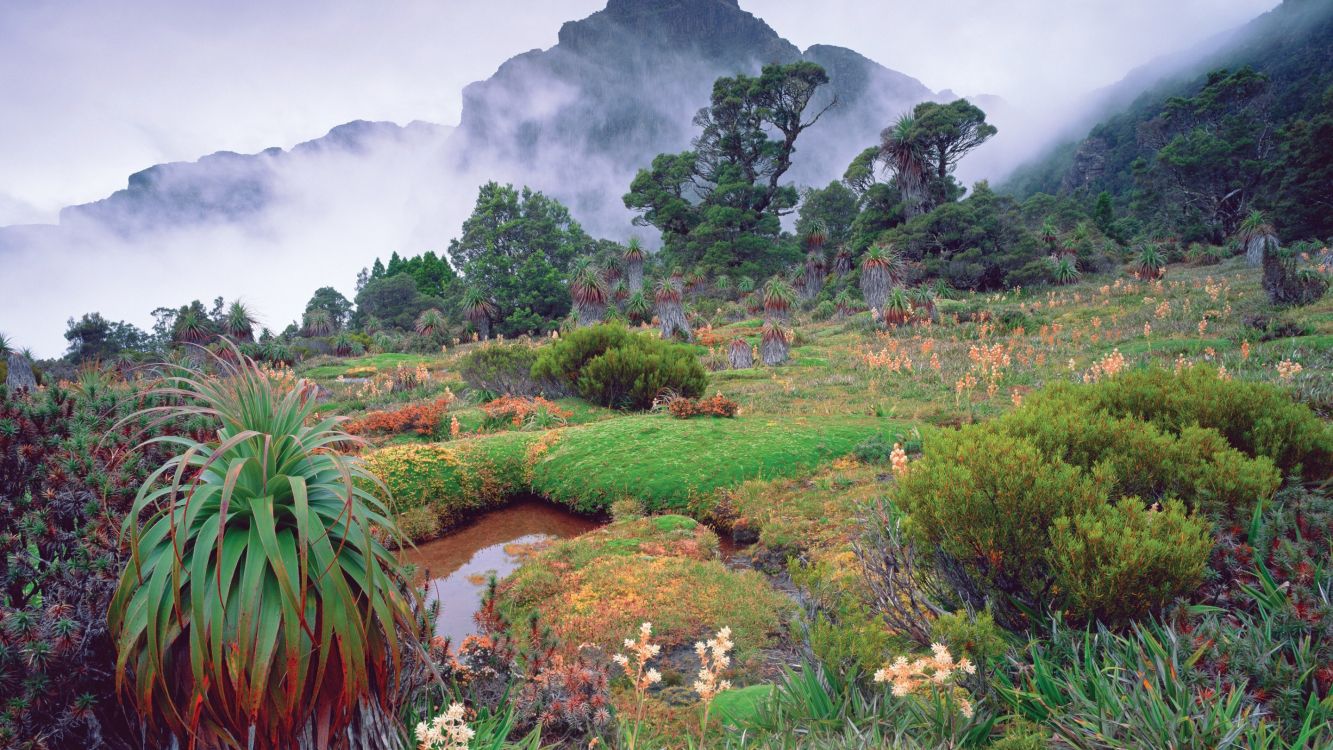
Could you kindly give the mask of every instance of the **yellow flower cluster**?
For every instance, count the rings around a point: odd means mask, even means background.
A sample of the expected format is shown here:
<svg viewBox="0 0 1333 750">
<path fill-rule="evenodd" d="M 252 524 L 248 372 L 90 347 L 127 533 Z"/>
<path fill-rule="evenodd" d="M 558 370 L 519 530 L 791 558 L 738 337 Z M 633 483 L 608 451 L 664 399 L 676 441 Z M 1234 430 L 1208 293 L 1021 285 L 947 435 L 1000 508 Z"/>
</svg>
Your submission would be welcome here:
<svg viewBox="0 0 1333 750">
<path fill-rule="evenodd" d="M 947 647 L 938 643 L 931 645 L 932 655 L 909 662 L 906 657 L 900 656 L 877 671 L 874 676 L 875 682 L 891 684 L 892 695 L 900 697 L 938 689 L 960 674 L 975 674 L 975 666 L 966 657 L 955 662 Z M 959 698 L 961 712 L 967 717 L 972 716 L 972 704 L 965 698 Z"/>
<path fill-rule="evenodd" d="M 464 721 L 465 707 L 459 703 L 451 703 L 444 713 L 437 716 L 429 722 L 419 722 L 414 730 L 421 750 L 467 750 L 475 732 Z"/>
</svg>

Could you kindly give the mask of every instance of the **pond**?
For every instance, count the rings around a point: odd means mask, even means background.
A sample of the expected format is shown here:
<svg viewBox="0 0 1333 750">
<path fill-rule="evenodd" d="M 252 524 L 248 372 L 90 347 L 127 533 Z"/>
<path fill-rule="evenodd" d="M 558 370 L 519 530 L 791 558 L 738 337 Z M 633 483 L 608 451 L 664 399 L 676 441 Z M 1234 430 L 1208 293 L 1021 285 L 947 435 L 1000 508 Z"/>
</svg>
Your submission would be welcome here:
<svg viewBox="0 0 1333 750">
<path fill-rule="evenodd" d="M 519 560 L 505 549 L 512 544 L 529 544 L 545 540 L 570 538 L 600 527 L 604 521 L 574 514 L 551 503 L 528 498 L 480 516 L 471 523 L 440 538 L 402 551 L 399 558 L 404 562 L 414 564 L 429 578 L 426 593 L 428 600 L 441 602 L 435 633 L 451 639 L 455 646 L 475 630 L 473 616 L 479 607 L 488 577 L 492 574 L 501 579 L 518 568 Z"/>
</svg>

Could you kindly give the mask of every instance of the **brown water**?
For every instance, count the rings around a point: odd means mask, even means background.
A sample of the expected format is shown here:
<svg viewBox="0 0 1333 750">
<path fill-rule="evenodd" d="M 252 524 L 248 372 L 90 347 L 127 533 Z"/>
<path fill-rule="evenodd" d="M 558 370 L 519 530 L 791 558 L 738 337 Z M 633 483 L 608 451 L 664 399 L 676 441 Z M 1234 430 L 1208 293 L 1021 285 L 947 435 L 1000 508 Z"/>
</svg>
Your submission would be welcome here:
<svg viewBox="0 0 1333 750">
<path fill-rule="evenodd" d="M 418 566 L 429 580 L 426 593 L 428 600 L 441 602 L 436 627 L 436 634 L 450 638 L 456 645 L 475 630 L 473 616 L 480 605 L 487 578 L 491 575 L 502 578 L 517 569 L 519 560 L 504 549 L 511 544 L 527 544 L 552 539 L 573 537 L 600 527 L 603 523 L 597 519 L 576 515 L 548 502 L 523 500 L 480 516 L 472 523 L 441 538 L 400 552 L 400 560 Z"/>
</svg>

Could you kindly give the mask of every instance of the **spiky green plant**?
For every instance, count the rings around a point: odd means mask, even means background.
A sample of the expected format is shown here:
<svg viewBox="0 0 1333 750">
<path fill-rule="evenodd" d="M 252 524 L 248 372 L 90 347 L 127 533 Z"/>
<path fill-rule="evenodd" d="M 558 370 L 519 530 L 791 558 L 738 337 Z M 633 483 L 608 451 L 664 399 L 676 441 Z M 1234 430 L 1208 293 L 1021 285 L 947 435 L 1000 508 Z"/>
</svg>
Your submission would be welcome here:
<svg viewBox="0 0 1333 750">
<path fill-rule="evenodd" d="M 895 123 L 881 133 L 880 155 L 896 176 L 908 219 L 925 210 L 926 148 L 916 133 L 914 116 L 905 112 Z"/>
<path fill-rule="evenodd" d="M 625 313 L 628 320 L 636 325 L 648 322 L 653 317 L 653 307 L 651 303 L 641 290 L 630 295 L 625 306 Z"/>
<path fill-rule="evenodd" d="M 1166 262 L 1165 256 L 1159 247 L 1154 243 L 1145 243 L 1140 250 L 1137 259 L 1135 273 L 1141 280 L 1153 280 L 1162 278 L 1165 274 Z"/>
<path fill-rule="evenodd" d="M 726 295 L 731 291 L 733 285 L 731 277 L 726 274 L 719 274 L 714 280 L 714 287 L 720 292 Z"/>
<path fill-rule="evenodd" d="M 894 287 L 887 297 L 882 312 L 885 324 L 903 324 L 910 320 L 913 308 L 910 296 L 902 287 Z"/>
<path fill-rule="evenodd" d="M 358 353 L 357 350 L 361 348 L 360 344 L 346 332 L 341 332 L 333 339 L 332 344 L 335 356 L 345 357 Z"/>
<path fill-rule="evenodd" d="M 1073 257 L 1067 254 L 1060 254 L 1051 257 L 1050 261 L 1052 282 L 1063 285 L 1074 283 L 1080 278 L 1081 274 Z"/>
<path fill-rule="evenodd" d="M 805 236 L 805 244 L 808 249 L 822 251 L 823 247 L 828 240 L 828 231 L 827 224 L 821 219 L 815 219 L 810 223 Z"/>
<path fill-rule="evenodd" d="M 773 320 L 766 320 L 761 330 L 761 344 L 760 348 L 762 361 L 769 366 L 777 366 L 786 362 L 789 356 L 791 334 L 780 322 Z"/>
<path fill-rule="evenodd" d="M 812 248 L 807 256 L 804 268 L 803 284 L 800 288 L 804 299 L 811 300 L 818 296 L 822 290 L 827 276 L 827 266 L 823 250 L 819 248 Z"/>
<path fill-rule="evenodd" d="M 892 244 L 881 243 L 872 246 L 867 250 L 861 261 L 861 285 L 864 299 L 871 308 L 882 312 L 883 307 L 888 296 L 890 288 L 900 286 L 906 278 L 905 265 L 901 255 Z"/>
<path fill-rule="evenodd" d="M 577 261 L 570 278 L 570 291 L 579 326 L 591 325 L 601 321 L 609 298 L 609 291 L 605 280 L 596 264 L 589 257 L 583 257 Z"/>
<path fill-rule="evenodd" d="M 834 298 L 835 309 L 837 318 L 843 318 L 852 313 L 856 306 L 856 302 L 849 289 L 842 289 Z"/>
<path fill-rule="evenodd" d="M 655 292 L 656 309 L 663 339 L 669 339 L 679 335 L 688 341 L 693 339 L 692 331 L 681 304 L 682 296 L 680 282 L 673 277 L 659 280 Z"/>
<path fill-rule="evenodd" d="M 213 328 L 211 322 L 202 314 L 192 307 L 182 311 L 177 317 L 173 327 L 173 337 L 176 342 L 186 344 L 202 344 L 208 341 L 213 335 Z"/>
<path fill-rule="evenodd" d="M 108 622 L 117 650 L 117 686 L 151 725 L 204 747 L 290 748 L 296 735 L 311 727 L 319 737 L 337 737 L 366 708 L 390 713 L 404 654 L 400 636 L 413 625 L 407 582 L 382 537 L 397 538 L 382 482 L 337 449 L 357 440 L 337 428 L 337 418 L 314 419 L 314 385 L 273 380 L 237 351 L 231 360 L 216 358 L 217 379 L 191 369 L 173 370 L 151 394 L 175 405 L 151 407 L 125 420 L 208 419 L 216 424 L 216 438 L 203 442 L 187 437 L 160 437 L 147 442 L 175 445 L 182 451 L 159 467 L 143 484 L 122 527 L 131 556 L 111 603 Z"/>
<path fill-rule="evenodd" d="M 1240 224 L 1237 237 L 1246 254 L 1247 263 L 1252 266 L 1257 266 L 1262 263 L 1265 252 L 1276 249 L 1279 244 L 1275 229 L 1261 211 L 1255 210 Z"/>
<path fill-rule="evenodd" d="M 0 332 L 0 357 L 6 357 L 14 351 L 11 339 L 4 334 Z"/>
<path fill-rule="evenodd" d="M 754 291 L 756 287 L 756 281 L 750 276 L 747 275 L 740 278 L 737 283 L 737 291 L 744 295 Z"/>
<path fill-rule="evenodd" d="M 774 276 L 765 283 L 763 291 L 763 305 L 766 317 L 778 320 L 785 320 L 796 299 L 796 293 L 788 282 L 780 276 Z"/>
<path fill-rule="evenodd" d="M 491 320 L 498 315 L 498 310 L 495 304 L 489 300 L 478 287 L 470 287 L 465 291 L 462 303 L 462 308 L 464 315 L 475 327 L 483 340 L 489 338 Z"/>
<path fill-rule="evenodd" d="M 832 273 L 837 276 L 841 276 L 851 272 L 852 268 L 852 254 L 849 248 L 840 246 L 835 254 L 832 266 Z"/>
<path fill-rule="evenodd" d="M 420 313 L 414 323 L 414 328 L 418 334 L 428 337 L 438 337 L 444 335 L 447 329 L 447 317 L 437 308 L 428 308 Z"/>
<path fill-rule="evenodd" d="M 234 301 L 227 310 L 223 323 L 223 330 L 226 335 L 238 343 L 253 341 L 254 335 L 254 327 L 257 321 L 248 308 L 241 301 Z"/>
<path fill-rule="evenodd" d="M 333 319 L 328 310 L 316 308 L 308 311 L 304 314 L 302 330 L 306 336 L 314 337 L 331 335 L 335 328 Z"/>
<path fill-rule="evenodd" d="M 1049 250 L 1054 251 L 1057 242 L 1059 238 L 1059 232 L 1052 217 L 1048 217 L 1044 221 L 1039 233 L 1041 241 L 1046 244 Z"/>
</svg>

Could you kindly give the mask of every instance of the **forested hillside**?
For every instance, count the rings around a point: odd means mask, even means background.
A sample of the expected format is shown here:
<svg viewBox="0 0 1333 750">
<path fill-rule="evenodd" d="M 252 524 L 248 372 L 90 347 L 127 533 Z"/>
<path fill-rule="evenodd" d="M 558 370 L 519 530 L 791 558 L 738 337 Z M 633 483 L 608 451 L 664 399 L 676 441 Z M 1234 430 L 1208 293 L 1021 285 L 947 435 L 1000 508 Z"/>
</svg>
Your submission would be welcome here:
<svg viewBox="0 0 1333 750">
<path fill-rule="evenodd" d="M 1095 126 L 1083 141 L 1064 145 L 1044 159 L 1017 173 L 1005 188 L 1022 198 L 1038 192 L 1072 194 L 1091 204 L 1102 191 L 1109 193 L 1117 208 L 1130 213 L 1125 236 L 1146 228 L 1187 241 L 1215 241 L 1233 232 L 1252 209 L 1267 211 L 1281 235 L 1296 238 L 1326 238 L 1333 233 L 1333 200 L 1327 187 L 1333 183 L 1333 4 L 1319 0 L 1289 0 L 1246 26 L 1218 51 L 1162 79 L 1125 109 Z"/>
</svg>

